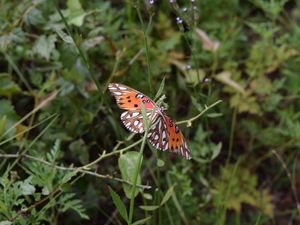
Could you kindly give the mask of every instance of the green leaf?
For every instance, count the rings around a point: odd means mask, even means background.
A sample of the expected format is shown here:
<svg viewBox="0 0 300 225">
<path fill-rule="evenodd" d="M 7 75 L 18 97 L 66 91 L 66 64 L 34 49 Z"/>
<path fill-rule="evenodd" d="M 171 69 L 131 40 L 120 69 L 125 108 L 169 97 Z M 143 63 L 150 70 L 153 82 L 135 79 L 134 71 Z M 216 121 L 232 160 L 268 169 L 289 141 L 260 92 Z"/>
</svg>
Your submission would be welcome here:
<svg viewBox="0 0 300 225">
<path fill-rule="evenodd" d="M 0 136 L 1 138 L 4 133 L 6 125 L 7 116 L 6 115 L 2 115 L 4 116 L 0 117 Z"/>
<path fill-rule="evenodd" d="M 146 211 L 153 211 L 159 208 L 161 206 L 157 205 L 143 205 L 139 206 L 140 208 Z"/>
<path fill-rule="evenodd" d="M 134 225 L 138 225 L 143 224 L 147 221 L 152 218 L 152 216 L 148 216 L 150 217 L 147 217 L 143 219 L 136 221 L 133 223 L 131 224 Z"/>
<path fill-rule="evenodd" d="M 52 52 L 55 48 L 55 44 L 57 37 L 56 35 L 51 35 L 47 37 L 44 35 L 43 35 L 39 37 L 35 44 L 33 48 L 33 52 L 39 55 L 47 60 L 49 60 L 50 56 Z"/>
<path fill-rule="evenodd" d="M 165 83 L 165 77 L 164 77 L 157 92 L 155 96 L 154 101 L 156 101 L 162 93 L 164 89 Z"/>
<path fill-rule="evenodd" d="M 67 173 L 66 173 L 62 179 L 61 178 L 61 183 L 64 184 L 70 181 L 78 172 L 76 171 L 71 171 Z"/>
<path fill-rule="evenodd" d="M 123 219 L 127 222 L 128 220 L 128 215 L 127 210 L 123 202 L 118 194 L 110 187 L 109 188 L 109 189 L 111 196 L 113 200 L 114 205 L 115 205 Z"/>
<path fill-rule="evenodd" d="M 210 113 L 205 115 L 208 116 L 206 117 L 213 118 L 220 117 L 224 114 L 220 113 Z"/>
<path fill-rule="evenodd" d="M 0 96 L 4 96 L 8 97 L 12 95 L 20 92 L 20 87 L 11 79 L 9 74 L 4 73 L 5 74 L 1 73 L 3 74 L 0 74 Z"/>
<path fill-rule="evenodd" d="M 58 35 L 64 42 L 70 44 L 74 44 L 75 46 L 75 44 L 72 37 L 66 33 L 59 29 L 57 29 L 55 30 Z"/>
<path fill-rule="evenodd" d="M 138 152 L 130 151 L 120 156 L 118 162 L 119 167 L 123 179 L 128 181 L 132 183 L 134 182 L 134 177 L 135 171 L 139 168 L 137 168 L 139 163 L 138 162 L 139 154 Z M 130 200 L 131 194 L 132 186 L 131 186 L 127 184 L 123 184 L 123 189 L 128 199 L 129 198 Z M 137 180 L 137 185 L 140 185 L 141 183 L 141 178 L 139 173 Z M 138 193 L 138 189 L 136 189 L 135 192 L 135 197 Z"/>
<path fill-rule="evenodd" d="M 174 192 L 174 186 L 171 186 L 166 193 L 163 198 L 161 204 L 160 202 L 160 206 L 161 206 L 167 202 L 170 198 Z"/>
<path fill-rule="evenodd" d="M 65 212 L 70 209 L 73 210 L 79 214 L 81 218 L 85 219 L 89 219 L 89 216 L 86 214 L 85 209 L 82 205 L 81 201 L 77 199 L 73 198 L 75 197 L 75 194 L 73 193 L 67 193 L 63 195 L 58 199 L 57 205 L 58 203 L 60 206 L 60 210 L 61 212 Z"/>
<path fill-rule="evenodd" d="M 161 205 L 141 205 L 140 208 L 146 211 L 153 211 L 164 205 L 170 198 L 174 192 L 174 188 L 175 187 L 171 186 L 166 193 L 163 198 L 160 204 Z"/>
<path fill-rule="evenodd" d="M 5 131 L 4 133 L 9 129 L 20 119 L 19 115 L 17 115 L 14 109 L 9 100 L 0 100 L 0 118 L 3 120 L 4 115 L 6 117 L 5 126 Z M 12 131 L 8 133 L 9 138 L 14 136 L 16 132 L 16 128 L 10 130 Z M 5 123 L 3 121 L 1 122 Z"/>
<path fill-rule="evenodd" d="M 8 207 L 4 202 L 0 200 L 0 213 L 6 215 L 4 216 L 9 216 L 9 213 L 10 209 L 8 209 Z"/>
<path fill-rule="evenodd" d="M 74 156 L 79 159 L 82 164 L 88 164 L 89 160 L 89 155 L 88 148 L 84 141 L 82 139 L 78 139 L 71 143 L 70 142 L 69 148 Z"/>
<path fill-rule="evenodd" d="M 158 167 L 162 167 L 166 164 L 165 163 L 163 160 L 159 159 L 157 161 L 157 165 Z"/>
<path fill-rule="evenodd" d="M 204 79 L 205 75 L 206 75 L 204 70 L 200 69 L 190 69 L 192 70 L 187 70 L 184 72 L 185 76 L 185 79 L 186 83 L 191 84 L 195 85 L 194 86 L 198 84 Z"/>
<path fill-rule="evenodd" d="M 211 160 L 215 159 L 220 153 L 220 152 L 222 148 L 222 143 L 220 142 L 212 148 L 212 151 L 213 153 L 211 157 Z"/>
<path fill-rule="evenodd" d="M 5 220 L 7 221 L 2 221 L 1 220 L 0 225 L 11 225 L 12 223 L 12 222 Z"/>
<path fill-rule="evenodd" d="M 35 25 L 37 26 L 41 24 L 45 23 L 45 18 L 43 16 L 42 12 L 36 8 L 32 8 L 28 13 L 26 13 L 24 17 L 24 21 L 25 21 L 27 25 Z"/>
<path fill-rule="evenodd" d="M 20 183 L 20 187 L 23 195 L 33 195 L 31 194 L 35 193 L 36 189 L 35 188 L 31 183 L 31 181 L 32 177 L 29 177 L 29 178 L 25 180 L 26 181 Z"/>
<path fill-rule="evenodd" d="M 72 24 L 76 26 L 81 26 L 83 23 L 84 18 L 86 14 L 85 13 L 83 9 L 79 0 L 68 0 L 67 2 L 67 6 L 70 11 L 70 14 L 68 18 L 68 23 Z"/>
<path fill-rule="evenodd" d="M 60 149 L 60 140 L 58 139 L 57 138 L 54 144 L 54 145 L 49 153 L 47 153 L 47 160 L 48 160 L 53 163 L 55 162 L 55 160 L 59 158 L 61 154 Z"/>
<path fill-rule="evenodd" d="M 143 118 L 143 119 L 145 130 L 149 129 L 149 125 L 150 126 L 146 110 L 144 105 L 141 101 L 141 110 Z M 151 116 L 153 113 L 152 111 Z"/>
</svg>

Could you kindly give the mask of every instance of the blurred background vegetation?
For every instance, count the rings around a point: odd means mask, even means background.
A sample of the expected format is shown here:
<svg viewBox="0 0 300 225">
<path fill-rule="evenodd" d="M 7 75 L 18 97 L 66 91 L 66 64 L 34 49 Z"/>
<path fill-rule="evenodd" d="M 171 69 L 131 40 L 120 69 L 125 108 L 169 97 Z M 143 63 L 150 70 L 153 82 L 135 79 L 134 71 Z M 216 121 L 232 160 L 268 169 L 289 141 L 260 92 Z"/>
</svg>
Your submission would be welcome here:
<svg viewBox="0 0 300 225">
<path fill-rule="evenodd" d="M 293 0 L 203 0 L 123 1 L 69 0 L 65 1 L 27 0 L 1 0 L 0 9 L 0 224 L 128 224 L 128 212 L 133 212 L 133 221 L 143 220 L 135 224 L 205 224 L 231 225 L 300 224 L 299 188 L 300 99 L 300 2 Z M 134 212 L 129 206 L 131 175 L 136 165 L 136 153 L 140 150 L 141 135 L 131 135 L 123 126 L 119 119 L 121 112 L 106 89 L 109 82 L 118 82 L 130 86 L 153 98 L 157 92 L 164 76 L 166 81 L 163 91 L 167 98 L 168 114 L 178 121 L 187 120 L 198 115 L 208 106 L 222 99 L 222 102 L 206 111 L 199 119 L 180 125 L 189 145 L 193 159 L 189 161 L 171 153 L 159 152 L 146 145 L 137 188 L 139 192 L 135 200 Z"/>
</svg>

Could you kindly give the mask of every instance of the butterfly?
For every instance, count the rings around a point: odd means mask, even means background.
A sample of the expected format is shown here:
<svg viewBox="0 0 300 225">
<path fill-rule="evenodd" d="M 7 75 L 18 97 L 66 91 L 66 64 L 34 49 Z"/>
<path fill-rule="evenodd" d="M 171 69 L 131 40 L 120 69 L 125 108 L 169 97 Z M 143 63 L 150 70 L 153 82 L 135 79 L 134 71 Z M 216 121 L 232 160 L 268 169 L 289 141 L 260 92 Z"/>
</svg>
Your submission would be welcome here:
<svg viewBox="0 0 300 225">
<path fill-rule="evenodd" d="M 181 131 L 174 121 L 165 113 L 163 108 L 157 106 L 155 102 L 148 97 L 142 93 L 129 87 L 122 84 L 114 83 L 110 83 L 108 88 L 111 93 L 115 98 L 118 106 L 122 109 L 127 110 L 121 114 L 121 120 L 127 129 L 135 133 L 143 133 L 145 130 L 141 108 L 142 102 L 146 110 L 146 113 L 148 118 L 151 123 L 150 128 L 147 135 L 147 139 L 154 148 L 164 151 L 168 150 L 171 152 L 177 153 L 187 159 L 191 159 L 191 155 L 189 149 Z M 153 112 L 151 111 L 156 110 Z"/>
</svg>

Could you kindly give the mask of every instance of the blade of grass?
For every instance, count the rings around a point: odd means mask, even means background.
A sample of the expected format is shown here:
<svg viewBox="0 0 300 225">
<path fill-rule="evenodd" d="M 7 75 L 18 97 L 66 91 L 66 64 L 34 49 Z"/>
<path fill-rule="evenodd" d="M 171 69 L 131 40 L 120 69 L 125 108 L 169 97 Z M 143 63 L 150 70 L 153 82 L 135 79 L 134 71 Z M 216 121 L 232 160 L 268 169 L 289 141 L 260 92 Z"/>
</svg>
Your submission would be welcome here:
<svg viewBox="0 0 300 225">
<path fill-rule="evenodd" d="M 8 54 L 4 54 L 6 59 L 9 63 L 13 69 L 19 77 L 29 91 L 32 92 L 32 88 L 31 87 L 25 78 L 22 73 L 17 66 L 13 60 Z"/>
<path fill-rule="evenodd" d="M 50 119 L 58 115 L 54 114 L 49 117 L 39 122 L 33 126 L 20 132 L 12 137 L 9 138 L 1 142 L 0 141 L 0 146 L 10 141 L 19 136 L 40 125 Z"/>
</svg>

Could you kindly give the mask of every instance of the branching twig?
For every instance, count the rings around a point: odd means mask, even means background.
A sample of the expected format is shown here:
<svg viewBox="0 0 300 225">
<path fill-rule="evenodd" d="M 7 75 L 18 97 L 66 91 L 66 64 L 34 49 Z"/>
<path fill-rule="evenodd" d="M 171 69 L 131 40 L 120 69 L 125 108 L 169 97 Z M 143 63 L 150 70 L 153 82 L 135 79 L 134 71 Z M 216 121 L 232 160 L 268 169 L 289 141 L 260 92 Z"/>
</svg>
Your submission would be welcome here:
<svg viewBox="0 0 300 225">
<path fill-rule="evenodd" d="M 187 126 L 191 126 L 192 122 L 200 117 L 206 112 L 218 104 L 222 102 L 222 100 L 219 100 L 209 106 L 205 106 L 205 109 L 202 111 L 197 115 L 196 116 L 186 120 L 175 122 L 178 124 L 188 123 L 187 124 Z"/>
<path fill-rule="evenodd" d="M 55 165 L 43 159 L 39 158 L 26 154 L 0 154 L 0 158 L 25 158 L 42 163 L 42 164 L 53 167 L 60 170 L 71 171 L 75 171 L 83 174 L 87 174 L 90 175 L 104 179 L 108 179 L 117 181 L 123 183 L 125 183 L 129 185 L 133 185 L 132 183 L 126 180 L 124 180 L 120 178 L 114 177 L 111 175 L 106 175 L 100 174 L 96 172 L 88 171 L 79 167 L 67 167 Z M 148 185 L 137 185 L 137 187 L 144 189 L 149 189 L 152 187 Z"/>
</svg>

